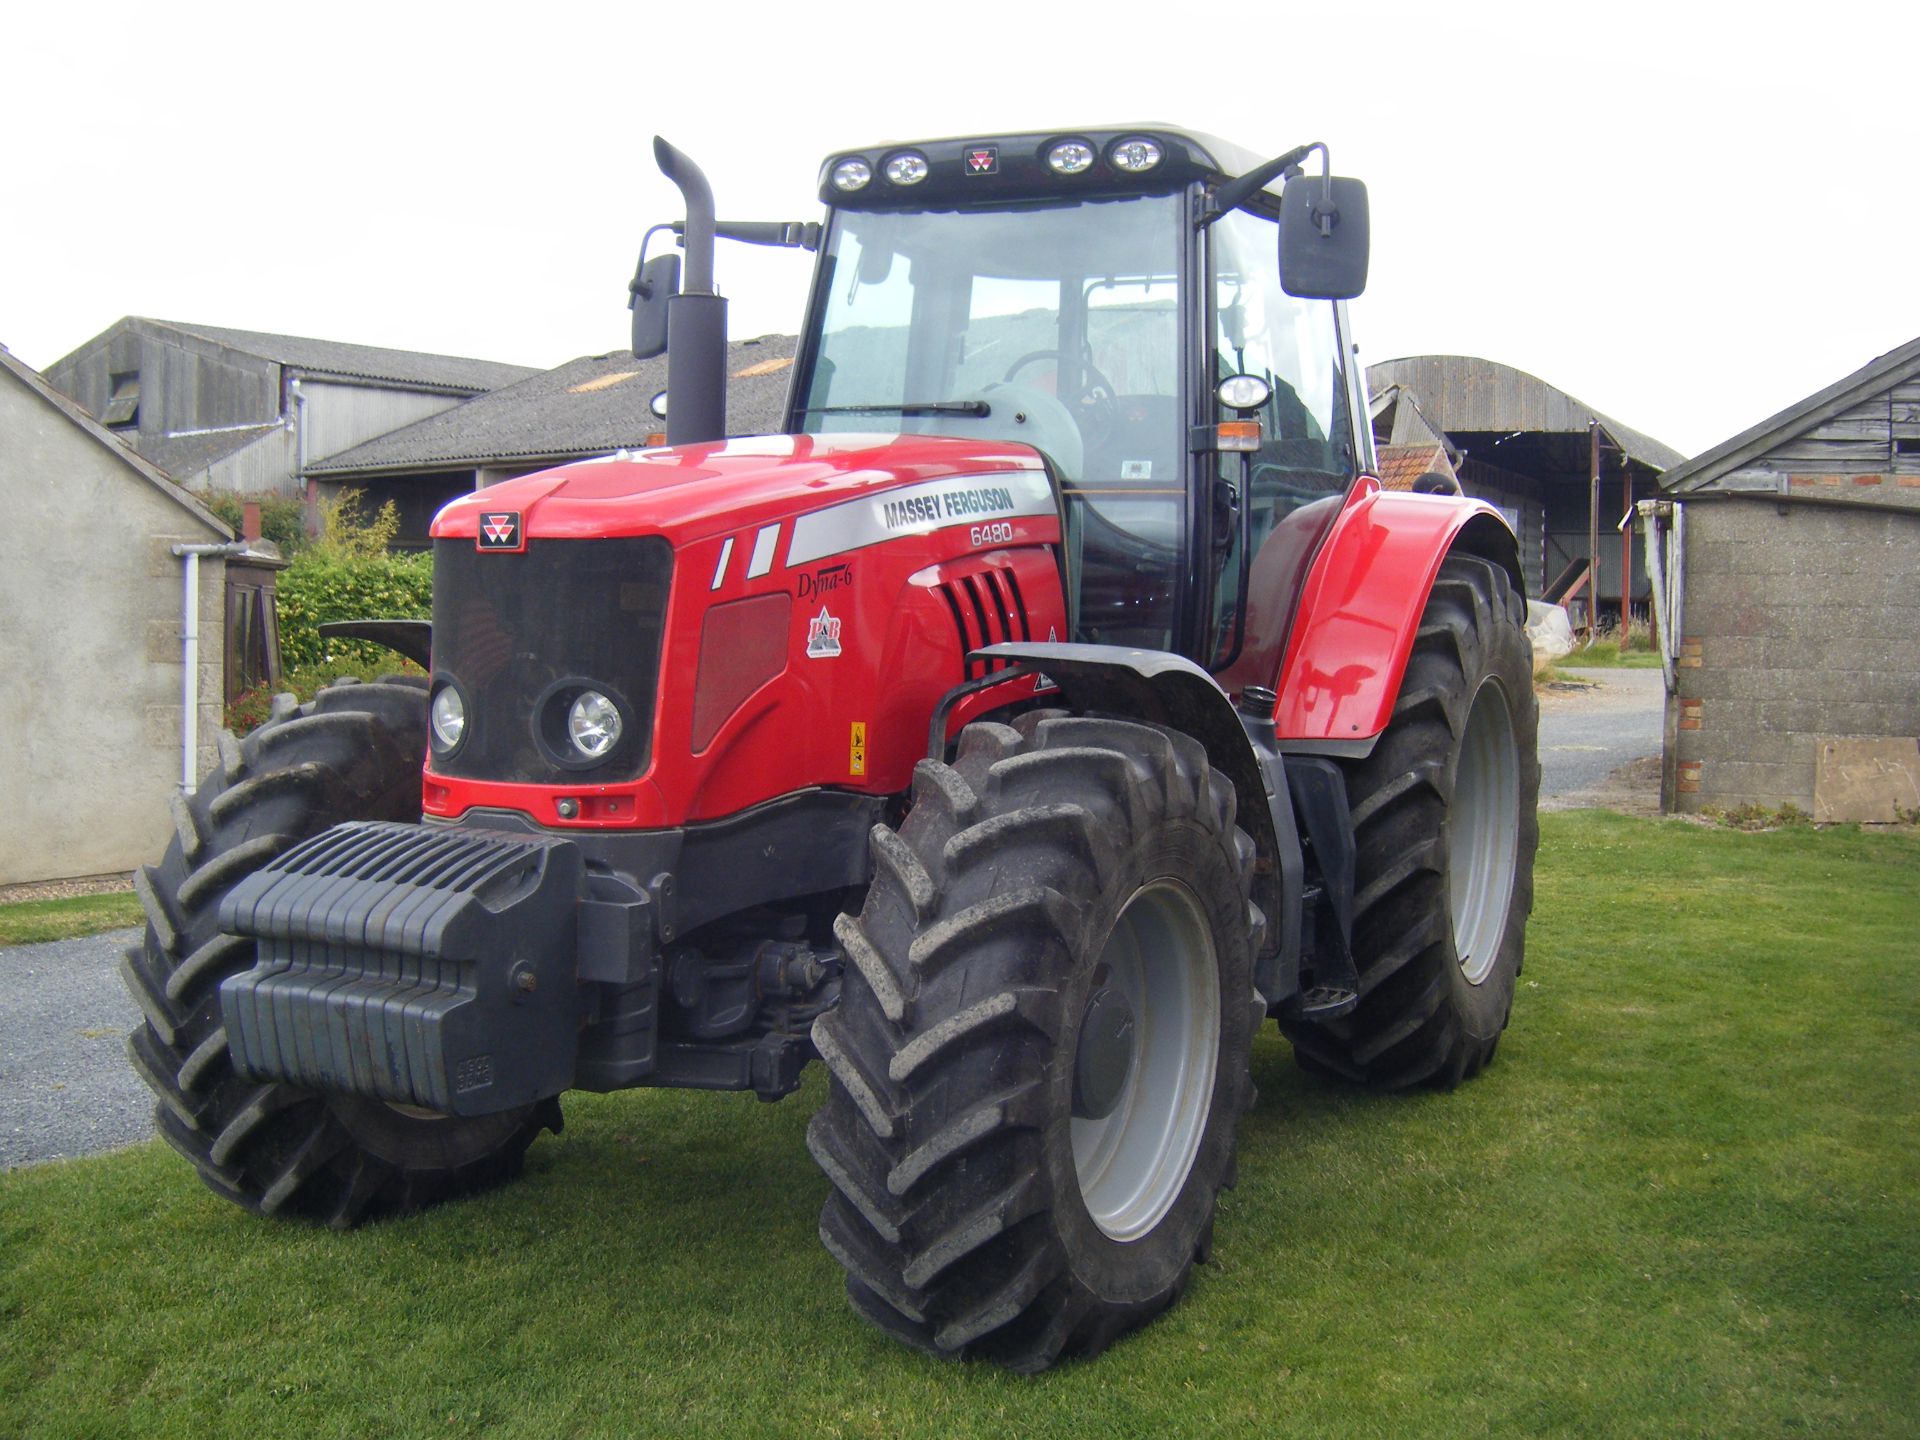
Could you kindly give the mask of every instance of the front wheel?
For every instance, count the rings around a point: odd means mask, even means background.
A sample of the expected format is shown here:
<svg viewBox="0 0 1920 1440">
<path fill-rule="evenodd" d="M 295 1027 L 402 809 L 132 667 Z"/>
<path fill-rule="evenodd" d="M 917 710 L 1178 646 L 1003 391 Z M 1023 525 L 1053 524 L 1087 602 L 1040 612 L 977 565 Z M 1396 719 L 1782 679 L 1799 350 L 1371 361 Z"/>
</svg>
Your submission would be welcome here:
<svg viewBox="0 0 1920 1440">
<path fill-rule="evenodd" d="M 1016 727 L 979 723 L 965 730 L 954 766 L 922 762 L 906 824 L 873 832 L 876 874 L 862 913 L 837 925 L 849 961 L 841 1006 L 815 1024 L 815 1042 L 831 1072 L 830 1096 L 809 1127 L 809 1147 L 835 1187 L 822 1211 L 821 1239 L 846 1269 L 853 1304 L 879 1327 L 920 1348 L 1038 1370 L 1069 1354 L 1091 1354 L 1174 1302 L 1209 1245 L 1217 1192 L 1233 1178 L 1235 1124 L 1250 1099 L 1249 1042 L 1264 1008 L 1250 977 L 1262 920 L 1248 898 L 1253 845 L 1233 826 L 1234 790 L 1189 736 L 1117 720 L 1027 717 Z"/>
<path fill-rule="evenodd" d="M 145 1018 L 127 1042 L 132 1065 L 157 1095 L 156 1129 L 215 1192 L 259 1214 L 302 1214 L 343 1228 L 374 1217 L 410 1211 L 514 1175 L 539 1128 L 561 1126 L 557 1100 L 491 1116 L 463 1118 L 246 1079 L 231 1064 L 219 995 L 220 981 L 254 964 L 255 941 L 219 931 L 220 900 L 242 879 L 309 836 L 348 820 L 417 821 L 426 731 L 425 683 L 395 675 L 373 685 L 341 681 L 301 707 L 282 696 L 270 721 L 242 740 L 222 735 L 220 768 L 173 808 L 177 835 L 159 864 L 143 868 L 135 882 L 149 922 L 141 943 L 127 952 L 122 973 Z"/>
<path fill-rule="evenodd" d="M 1357 848 L 1353 951 L 1359 974 L 1359 1004 L 1348 1016 L 1322 1024 L 1282 1016 L 1282 1023 L 1303 1066 L 1388 1091 L 1426 1083 L 1449 1089 L 1490 1062 L 1507 1023 L 1523 958 L 1538 832 L 1537 714 L 1523 601 L 1504 568 L 1460 553 L 1445 560 L 1427 603 L 1391 722 L 1368 757 L 1347 767 L 1345 777 Z"/>
</svg>

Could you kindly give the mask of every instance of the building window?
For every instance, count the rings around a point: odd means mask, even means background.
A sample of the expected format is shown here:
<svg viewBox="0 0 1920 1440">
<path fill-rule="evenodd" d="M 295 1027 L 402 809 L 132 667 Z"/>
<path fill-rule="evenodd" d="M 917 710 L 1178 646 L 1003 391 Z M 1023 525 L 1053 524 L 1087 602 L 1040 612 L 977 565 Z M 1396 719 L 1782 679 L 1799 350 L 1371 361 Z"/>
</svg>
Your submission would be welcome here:
<svg viewBox="0 0 1920 1440">
<path fill-rule="evenodd" d="M 137 372 L 118 372 L 111 374 L 112 392 L 102 416 L 103 424 L 113 428 L 137 428 L 139 415 L 140 377 Z"/>
<path fill-rule="evenodd" d="M 1894 470 L 1899 473 L 1920 473 L 1920 436 L 1894 436 L 1892 442 L 1892 460 Z"/>
</svg>

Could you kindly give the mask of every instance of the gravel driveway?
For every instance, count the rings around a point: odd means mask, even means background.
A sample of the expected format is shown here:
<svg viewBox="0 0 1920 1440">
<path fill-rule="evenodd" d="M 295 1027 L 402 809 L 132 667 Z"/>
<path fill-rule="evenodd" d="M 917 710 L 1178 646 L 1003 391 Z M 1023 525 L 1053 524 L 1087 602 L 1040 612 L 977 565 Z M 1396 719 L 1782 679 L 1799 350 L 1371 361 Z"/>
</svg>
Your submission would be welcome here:
<svg viewBox="0 0 1920 1440">
<path fill-rule="evenodd" d="M 1542 768 L 1541 810 L 1597 806 L 1646 815 L 1657 814 L 1665 692 L 1660 670 L 1601 669 L 1583 672 L 1571 671 L 1578 688 L 1549 688 L 1541 695 L 1539 745 Z"/>
<path fill-rule="evenodd" d="M 38 1161 L 92 1154 L 152 1136 L 152 1095 L 132 1071 L 124 1053 L 124 1037 L 140 1018 L 117 973 L 122 952 L 140 933 L 128 930 L 65 941 L 0 950 L 0 976 L 12 982 L 0 1013 L 0 1169 Z M 1587 671 L 1578 690 L 1548 691 L 1541 701 L 1542 809 L 1598 804 L 1645 814 L 1656 811 L 1663 689 L 1659 671 Z"/>
<path fill-rule="evenodd" d="M 63 941 L 0 950 L 0 976 L 8 980 L 7 998 L 0 1006 L 0 1170 L 35 1161 L 93 1154 L 152 1136 L 152 1094 L 133 1072 L 124 1052 L 125 1037 L 140 1017 L 117 972 L 123 949 L 139 939 L 139 931 L 130 929 Z"/>
</svg>

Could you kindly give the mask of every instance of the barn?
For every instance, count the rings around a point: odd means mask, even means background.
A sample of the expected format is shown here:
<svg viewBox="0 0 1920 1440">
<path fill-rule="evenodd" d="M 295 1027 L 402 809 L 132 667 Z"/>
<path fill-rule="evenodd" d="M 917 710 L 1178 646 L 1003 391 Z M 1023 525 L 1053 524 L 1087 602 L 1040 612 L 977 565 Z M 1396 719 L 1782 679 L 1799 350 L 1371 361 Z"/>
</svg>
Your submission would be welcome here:
<svg viewBox="0 0 1920 1440">
<path fill-rule="evenodd" d="M 47 368 L 46 379 L 183 487 L 193 491 L 303 495 L 308 470 L 326 457 L 538 372 L 530 368 L 476 359 L 129 316 Z"/>
<path fill-rule="evenodd" d="M 433 515 L 453 498 L 492 483 L 577 460 L 644 446 L 665 424 L 650 408 L 650 400 L 666 386 L 666 358 L 639 360 L 623 351 L 576 359 L 336 453 L 310 466 L 307 474 L 325 492 L 349 487 L 363 492 L 371 507 L 393 501 L 401 523 L 395 545 L 402 548 L 424 547 Z M 796 339 L 776 335 L 728 344 L 727 422 L 730 435 L 771 434 L 780 428 Z"/>
<path fill-rule="evenodd" d="M 1567 602 L 1578 623 L 1586 623 L 1590 596 L 1598 594 L 1601 624 L 1610 623 L 1626 607 L 1643 614 L 1649 591 L 1644 561 L 1615 527 L 1637 499 L 1654 493 L 1656 477 L 1683 458 L 1680 453 L 1526 371 L 1477 356 L 1424 355 L 1391 360 L 1368 367 L 1375 436 L 1384 468 L 1404 454 L 1432 454 L 1434 439 L 1445 439 L 1450 466 L 1466 493 L 1498 506 L 1520 536 L 1529 595 Z"/>
</svg>

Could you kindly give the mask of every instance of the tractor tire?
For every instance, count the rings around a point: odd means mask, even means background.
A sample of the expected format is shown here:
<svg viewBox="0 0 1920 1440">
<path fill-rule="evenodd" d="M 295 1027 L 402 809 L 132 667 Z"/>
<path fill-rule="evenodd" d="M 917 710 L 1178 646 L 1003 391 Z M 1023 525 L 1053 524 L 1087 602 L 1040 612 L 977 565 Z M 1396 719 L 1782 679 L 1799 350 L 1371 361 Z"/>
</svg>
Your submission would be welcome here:
<svg viewBox="0 0 1920 1440">
<path fill-rule="evenodd" d="M 953 765 L 922 761 L 904 825 L 871 832 L 875 876 L 862 911 L 835 924 L 847 958 L 840 1006 L 814 1024 L 814 1042 L 830 1071 L 830 1095 L 809 1126 L 808 1146 L 832 1184 L 819 1227 L 858 1311 L 893 1336 L 933 1354 L 989 1359 L 1021 1371 L 1043 1370 L 1064 1356 L 1093 1354 L 1175 1302 L 1210 1243 L 1217 1193 L 1234 1179 L 1236 1124 L 1252 1098 L 1248 1047 L 1265 1009 L 1250 968 L 1265 921 L 1249 898 L 1254 846 L 1234 825 L 1235 791 L 1190 736 L 1120 720 L 1028 715 L 1016 727 L 980 722 L 964 730 Z"/>
<path fill-rule="evenodd" d="M 1449 1090 L 1491 1061 L 1508 1020 L 1523 959 L 1538 836 L 1537 710 L 1522 599 L 1502 567 L 1467 554 L 1445 560 L 1425 609 L 1392 719 L 1369 756 L 1344 768 L 1357 848 L 1353 945 L 1360 999 L 1352 1013 L 1327 1023 L 1309 1023 L 1282 1013 L 1281 1024 L 1303 1069 L 1389 1092 L 1424 1084 Z"/>
<path fill-rule="evenodd" d="M 418 820 L 421 764 L 426 751 L 426 690 L 420 677 L 388 676 L 376 683 L 338 682 L 304 706 L 278 696 L 271 719 L 243 740 L 221 734 L 219 767 L 191 796 L 175 795 L 175 837 L 161 861 L 138 872 L 135 885 L 148 921 L 143 942 L 127 951 L 122 975 L 146 1018 L 127 1042 L 132 1065 L 157 1095 L 156 1128 L 214 1192 L 258 1214 L 306 1216 L 344 1229 L 364 1220 L 410 1211 L 514 1175 L 540 1126 L 561 1127 L 556 1101 L 486 1118 L 462 1119 L 240 1077 L 231 1066 L 218 991 L 222 979 L 254 965 L 255 942 L 219 931 L 220 901 L 239 880 L 302 840 L 343 820 Z"/>
</svg>

